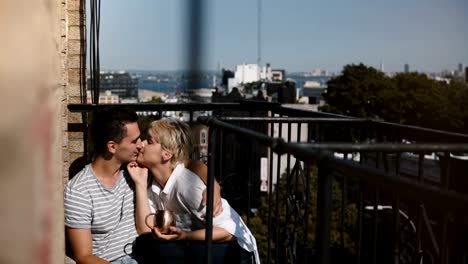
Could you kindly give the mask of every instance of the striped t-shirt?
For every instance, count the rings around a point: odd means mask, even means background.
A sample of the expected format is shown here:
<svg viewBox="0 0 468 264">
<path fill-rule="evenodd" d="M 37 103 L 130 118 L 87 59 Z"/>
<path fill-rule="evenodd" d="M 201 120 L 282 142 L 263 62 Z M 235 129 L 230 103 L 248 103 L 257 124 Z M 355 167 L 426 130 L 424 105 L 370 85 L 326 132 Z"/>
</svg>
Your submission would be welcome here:
<svg viewBox="0 0 468 264">
<path fill-rule="evenodd" d="M 90 229 L 92 234 L 93 255 L 100 257 L 108 261 L 113 261 L 126 255 L 124 251 L 131 252 L 131 246 L 125 246 L 133 242 L 137 235 L 135 226 L 134 209 L 134 183 L 127 174 L 121 171 L 119 178 L 113 188 L 108 188 L 101 184 L 94 174 L 89 164 L 70 181 L 65 189 L 64 195 L 65 213 L 65 225 L 71 228 Z"/>
</svg>

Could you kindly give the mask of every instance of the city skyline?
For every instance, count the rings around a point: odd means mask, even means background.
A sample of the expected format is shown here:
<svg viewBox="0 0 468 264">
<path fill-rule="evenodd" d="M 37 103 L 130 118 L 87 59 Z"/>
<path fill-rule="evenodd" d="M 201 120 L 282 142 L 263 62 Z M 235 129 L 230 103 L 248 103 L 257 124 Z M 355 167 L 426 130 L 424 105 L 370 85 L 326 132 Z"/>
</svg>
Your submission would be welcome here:
<svg viewBox="0 0 468 264">
<path fill-rule="evenodd" d="M 262 1 L 261 64 L 271 63 L 272 67 L 285 69 L 289 72 L 308 72 L 319 68 L 339 73 L 344 65 L 362 63 L 379 69 L 382 63 L 387 72 L 403 71 L 406 63 L 412 70 L 426 72 L 439 72 L 443 70 L 456 70 L 459 63 L 468 64 L 468 1 L 462 0 L 449 0 L 441 2 L 436 0 L 423 0 L 382 2 L 367 0 L 354 1 L 332 0 L 326 2 L 312 1 L 300 1 L 288 2 L 276 0 Z M 181 0 L 169 1 L 154 1 L 144 0 L 131 2 L 118 0 L 101 3 L 100 61 L 102 69 L 167 70 L 185 69 L 186 39 L 186 2 Z M 232 68 L 237 64 L 257 62 L 257 1 L 250 0 L 228 1 L 212 1 L 205 1 L 204 17 L 205 23 L 203 69 L 215 70 L 219 67 Z"/>
</svg>

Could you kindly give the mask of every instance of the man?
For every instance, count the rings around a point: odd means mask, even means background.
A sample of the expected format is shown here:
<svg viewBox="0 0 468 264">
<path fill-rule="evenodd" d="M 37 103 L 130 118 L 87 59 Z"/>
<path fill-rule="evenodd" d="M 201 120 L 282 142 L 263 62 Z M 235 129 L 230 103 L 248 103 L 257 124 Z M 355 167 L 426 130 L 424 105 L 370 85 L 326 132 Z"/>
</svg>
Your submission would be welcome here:
<svg viewBox="0 0 468 264">
<path fill-rule="evenodd" d="M 121 168 L 124 163 L 135 161 L 142 146 L 136 113 L 123 108 L 110 108 L 96 113 L 91 124 L 91 138 L 94 145 L 95 156 L 93 162 L 89 164 L 69 182 L 64 192 L 66 233 L 72 252 L 72 258 L 78 263 L 113 263 L 130 264 L 137 262 L 126 254 L 131 252 L 131 246 L 137 235 L 135 227 L 134 208 L 134 184 L 130 177 Z M 187 166 L 199 175 L 203 173 L 206 180 L 206 168 L 193 163 Z M 217 209 L 215 215 L 221 210 L 216 204 Z M 216 195 L 219 201 L 219 187 Z"/>
</svg>

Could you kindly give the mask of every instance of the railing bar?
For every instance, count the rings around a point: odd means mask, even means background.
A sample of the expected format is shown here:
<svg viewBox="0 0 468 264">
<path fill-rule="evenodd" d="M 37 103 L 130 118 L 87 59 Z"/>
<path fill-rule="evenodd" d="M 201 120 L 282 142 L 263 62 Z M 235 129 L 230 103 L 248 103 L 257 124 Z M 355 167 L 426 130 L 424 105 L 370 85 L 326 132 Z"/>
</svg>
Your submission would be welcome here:
<svg viewBox="0 0 468 264">
<path fill-rule="evenodd" d="M 449 250 L 447 242 L 448 240 L 448 226 L 449 216 L 446 210 L 443 214 L 442 232 L 441 253 L 441 264 L 449 263 Z M 446 154 L 447 160 L 446 171 L 445 180 L 442 187 L 446 190 L 449 190 L 450 182 L 450 174 L 452 169 L 451 167 L 451 163 L 450 154 L 448 153 Z"/>
<path fill-rule="evenodd" d="M 423 204 L 420 205 L 421 208 L 422 218 L 425 225 L 426 229 L 428 232 L 434 249 L 437 255 L 437 257 L 440 257 L 440 249 L 431 226 L 429 222 L 429 218 L 426 212 L 426 210 Z"/>
<path fill-rule="evenodd" d="M 363 219 L 364 203 L 362 188 L 362 182 L 360 185 L 358 197 L 359 202 L 358 213 L 358 230 L 357 257 L 357 262 L 355 263 L 359 264 L 361 263 L 361 259 L 362 239 L 362 223 Z"/>
<path fill-rule="evenodd" d="M 308 239 L 308 234 L 309 212 L 309 204 L 310 194 L 309 192 L 311 188 L 310 187 L 311 168 L 310 167 L 311 164 L 308 161 L 304 166 L 305 178 L 304 176 L 305 181 L 304 186 L 305 192 L 305 196 L 304 223 L 304 236 L 303 243 L 305 251 L 304 253 L 304 257 L 302 261 L 302 263 L 308 263 L 308 253 L 307 255 L 308 249 L 307 245 Z M 310 142 L 312 128 L 311 130 L 311 123 L 307 121 L 307 137 L 306 142 Z"/>
<path fill-rule="evenodd" d="M 376 151 L 375 160 L 375 168 L 377 168 L 377 170 L 380 166 L 380 157 L 381 153 L 378 151 Z"/>
<path fill-rule="evenodd" d="M 379 195 L 379 187 L 377 184 L 375 187 L 375 191 L 373 209 L 373 235 L 372 254 L 372 263 L 377 263 L 377 248 L 378 228 L 378 215 Z"/>
<path fill-rule="evenodd" d="M 389 167 L 388 156 L 386 152 L 382 152 L 382 157 L 384 170 L 387 172 L 389 172 Z"/>
<path fill-rule="evenodd" d="M 449 189 L 450 183 L 451 164 L 451 162 L 450 153 L 446 152 L 444 156 L 445 156 L 446 160 L 445 170 L 442 170 L 441 173 L 444 172 L 445 174 L 443 178 L 441 179 L 442 187 L 447 190 Z"/>
<path fill-rule="evenodd" d="M 286 188 L 286 192 L 290 192 L 289 191 L 291 187 L 291 180 L 292 176 L 291 174 L 295 172 L 296 167 L 293 168 L 293 171 L 290 170 L 291 162 L 291 154 L 289 153 L 287 153 L 287 163 L 286 167 L 287 173 Z M 288 123 L 287 126 L 287 142 L 291 142 L 291 123 Z M 288 216 L 289 210 L 289 204 L 287 201 L 285 204 L 286 213 L 287 211 L 286 216 Z"/>
<path fill-rule="evenodd" d="M 447 246 L 448 236 L 448 215 L 446 212 L 443 214 L 442 233 L 442 241 L 441 246 L 442 244 L 441 253 L 441 259 L 440 263 L 442 264 L 449 263 L 448 258 L 448 244 Z"/>
<path fill-rule="evenodd" d="M 297 142 L 301 142 L 301 131 L 302 123 L 299 122 L 297 125 Z"/>
<path fill-rule="evenodd" d="M 297 173 L 295 174 L 294 183 L 294 192 L 296 196 L 298 192 L 298 181 L 300 173 L 301 165 L 300 167 L 301 161 L 296 157 L 295 156 L 295 160 L 297 167 Z M 294 233 L 294 240 L 292 241 L 295 241 L 293 248 L 294 248 L 294 258 L 297 263 L 297 247 L 296 249 L 297 243 L 296 245 L 297 231 L 296 229 L 297 225 L 297 221 L 298 221 L 297 217 L 295 217 L 294 222 L 294 230 L 293 235 Z M 300 140 L 300 124 L 298 123 L 296 123 L 296 142 L 299 142 Z"/>
<path fill-rule="evenodd" d="M 278 117 L 273 117 L 220 117 L 220 120 L 225 121 L 244 121 L 249 122 L 270 123 L 275 122 L 292 123 L 296 123 L 300 122 L 307 123 L 305 122 L 318 123 L 330 123 L 335 124 L 350 123 L 354 123 L 358 124 L 362 123 L 366 123 L 370 120 L 361 118 L 345 118 L 347 119 L 339 118 L 320 118 L 314 117 L 316 118 L 310 117 Z"/>
<path fill-rule="evenodd" d="M 342 190 L 341 194 L 342 198 L 341 205 L 341 228 L 340 232 L 341 244 L 342 249 L 344 252 L 345 246 L 345 220 L 347 216 L 347 179 L 346 175 L 343 174 L 342 179 L 343 181 L 342 186 Z"/>
<path fill-rule="evenodd" d="M 220 121 L 215 118 L 211 117 L 199 117 L 197 120 L 201 123 L 205 124 L 209 126 L 220 127 L 220 128 L 234 132 L 244 137 L 256 140 L 262 144 L 273 148 L 273 151 L 275 151 L 275 147 L 279 141 L 283 141 L 282 140 L 270 137 L 266 135 L 248 129 L 242 128 Z M 272 128 L 270 123 L 270 133 L 274 133 L 273 132 Z"/>
<path fill-rule="evenodd" d="M 342 181 L 341 200 L 341 220 L 340 237 L 341 247 L 344 252 L 345 244 L 345 239 L 344 235 L 345 231 L 345 227 L 346 207 L 346 180 L 346 175 L 343 174 L 342 177 L 343 183 Z M 343 155 L 343 159 L 346 160 L 348 159 L 348 153 L 344 151 Z"/>
<path fill-rule="evenodd" d="M 400 172 L 400 166 L 401 152 L 397 152 L 396 156 L 395 167 L 395 173 L 397 176 Z"/>
<path fill-rule="evenodd" d="M 307 246 L 308 236 L 309 208 L 309 201 L 310 197 L 309 193 L 310 187 L 309 189 L 310 179 L 310 164 L 308 163 L 306 164 L 305 165 L 305 180 L 304 184 L 305 192 L 305 197 L 304 222 L 305 220 L 304 227 L 304 235 L 303 244 L 305 248 L 304 253 L 304 258 L 302 262 L 303 263 L 308 263 L 308 253 L 307 255 L 308 250 Z"/>
<path fill-rule="evenodd" d="M 394 233 L 395 231 L 394 242 L 394 262 L 395 264 L 399 264 L 400 256 L 400 240 L 399 242 L 400 236 L 401 221 L 400 212 L 400 197 L 399 193 L 395 193 L 395 199 L 394 206 L 393 210 L 395 218 L 395 222 L 394 224 L 395 228 Z M 398 176 L 400 171 L 400 160 L 401 154 L 399 151 L 396 155 L 395 168 L 395 176 Z"/>
<path fill-rule="evenodd" d="M 462 143 L 416 143 L 412 144 L 394 143 L 376 143 L 372 144 L 366 143 L 311 143 L 299 142 L 297 143 L 290 143 L 305 148 L 309 148 L 317 150 L 326 150 L 338 152 L 356 152 L 360 151 L 375 152 L 379 151 L 380 152 L 436 152 L 468 152 L 468 144 Z"/>
<path fill-rule="evenodd" d="M 317 217 L 316 236 L 317 250 L 319 258 L 319 263 L 324 264 L 329 264 L 331 259 L 330 252 L 331 217 L 332 201 L 332 176 L 329 172 L 328 164 L 325 164 L 321 162 L 318 166 L 318 192 L 317 199 L 318 197 L 317 206 Z"/>
<path fill-rule="evenodd" d="M 393 208 L 394 220 L 394 248 L 393 252 L 394 256 L 394 264 L 399 264 L 400 254 L 399 245 L 400 247 L 399 239 L 400 241 L 400 235 L 401 229 L 400 231 L 401 226 L 400 207 L 400 197 L 398 193 L 396 193 L 395 196 Z"/>
<path fill-rule="evenodd" d="M 287 142 L 291 142 L 291 123 L 287 123 Z M 286 171 L 287 169 L 287 175 L 291 174 L 290 173 L 290 164 L 291 154 L 289 153 L 287 153 L 287 166 Z"/>
<path fill-rule="evenodd" d="M 420 182 L 424 181 L 423 177 L 424 171 L 423 172 L 424 157 L 424 153 L 419 153 L 418 158 L 418 181 L 420 181 Z"/>
<path fill-rule="evenodd" d="M 269 168 L 268 195 L 268 246 L 267 259 L 267 263 L 271 263 L 271 238 L 272 230 L 271 232 L 272 226 L 272 215 L 271 211 L 272 205 L 272 200 L 273 172 L 273 150 L 274 149 L 270 148 L 270 156 L 269 160 L 270 160 Z M 274 131 L 274 127 L 270 122 L 269 126 L 270 134 L 273 135 Z"/>
<path fill-rule="evenodd" d="M 280 154 L 277 154 L 277 160 L 276 181 L 276 191 L 275 189 L 276 195 L 276 204 L 275 208 L 276 212 L 275 211 L 276 221 L 276 242 L 275 240 L 276 248 L 276 254 L 275 258 L 276 262 L 274 263 L 279 263 L 279 228 L 279 217 L 280 219 L 279 212 L 279 205 L 280 201 L 279 200 L 280 186 L 280 182 L 281 158 Z M 279 128 L 278 137 L 282 138 L 282 122 L 278 123 L 278 130 Z"/>
<path fill-rule="evenodd" d="M 215 178 L 217 162 L 215 162 L 218 156 L 218 154 L 216 150 L 217 146 L 217 135 L 218 129 L 212 128 L 210 131 L 209 139 L 208 166 L 207 192 L 207 204 L 206 208 L 205 231 L 205 263 L 211 263 L 212 259 L 212 252 L 213 216 L 213 206 L 214 178 Z"/>
<path fill-rule="evenodd" d="M 173 103 L 169 104 L 165 103 L 160 103 L 120 104 L 68 104 L 67 106 L 70 112 L 88 112 L 97 109 L 112 107 L 123 107 L 132 109 L 138 111 L 153 111 L 165 109 L 163 111 L 177 110 L 181 111 L 188 110 L 192 109 L 196 111 L 210 111 L 217 110 L 221 111 L 226 110 L 233 110 L 244 111 L 248 109 L 259 111 L 269 111 L 272 107 L 272 103 L 262 102 L 249 103 L 244 100 L 239 101 L 241 102 L 233 103 Z"/>
<path fill-rule="evenodd" d="M 431 137 L 435 139 L 439 138 L 448 137 L 453 137 L 457 141 L 464 141 L 468 139 L 468 135 L 457 133 L 438 130 L 428 128 L 416 127 L 418 126 L 405 125 L 397 123 L 384 122 L 384 121 L 369 120 L 370 125 L 377 125 L 382 127 L 382 129 L 388 129 L 388 127 L 400 130 L 400 134 L 404 134 L 408 135 L 412 133 L 419 134 L 423 134 L 427 137 Z"/>
<path fill-rule="evenodd" d="M 314 124 L 315 134 L 314 143 L 318 143 L 321 142 L 320 135 L 320 125 L 318 124 Z M 308 142 L 310 142 L 309 140 Z"/>
<path fill-rule="evenodd" d="M 247 208 L 247 226 L 250 226 L 250 218 L 251 210 L 252 196 L 253 188 L 252 177 L 252 173 L 248 173 L 248 190 L 247 197 L 248 195 Z M 249 145 L 250 150 L 249 151 L 249 155 L 251 155 L 251 157 L 257 157 L 255 156 L 257 152 L 255 151 L 257 147 L 256 145 Z M 250 163 L 250 167 L 252 172 L 253 172 L 255 167 L 254 163 Z"/>
<path fill-rule="evenodd" d="M 468 196 L 449 190 L 443 190 L 435 186 L 418 182 L 402 177 L 396 177 L 392 174 L 389 174 L 371 167 L 366 167 L 357 165 L 353 162 L 334 159 L 330 158 L 325 160 L 329 166 L 333 166 L 334 170 L 344 173 L 357 178 L 364 179 L 372 183 L 379 184 L 386 188 L 396 190 L 402 193 L 405 193 L 409 196 L 413 196 L 417 195 L 420 199 L 424 199 L 431 200 L 433 203 L 438 204 L 444 207 L 459 207 L 466 208 L 468 205 Z"/>
<path fill-rule="evenodd" d="M 339 118 L 351 118 L 348 116 L 340 115 L 336 114 L 321 112 L 306 110 L 294 108 L 286 107 L 279 105 L 273 106 L 273 107 L 276 113 L 283 114 L 289 116 L 311 116 L 320 117 Z"/>
<path fill-rule="evenodd" d="M 225 131 L 221 129 L 220 133 L 220 141 L 218 141 L 223 143 L 217 145 L 219 145 L 219 153 L 224 153 L 224 151 L 225 143 L 224 145 L 226 135 Z M 224 166 L 223 168 L 224 162 L 218 162 L 219 174 L 220 175 L 222 175 L 224 171 Z"/>
</svg>

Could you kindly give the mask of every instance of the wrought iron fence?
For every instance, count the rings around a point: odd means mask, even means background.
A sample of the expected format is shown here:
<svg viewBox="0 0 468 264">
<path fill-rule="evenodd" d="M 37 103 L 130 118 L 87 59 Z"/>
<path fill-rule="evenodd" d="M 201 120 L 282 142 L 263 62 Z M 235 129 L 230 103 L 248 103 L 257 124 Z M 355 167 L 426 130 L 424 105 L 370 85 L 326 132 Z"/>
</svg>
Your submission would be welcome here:
<svg viewBox="0 0 468 264">
<path fill-rule="evenodd" d="M 467 263 L 468 223 L 467 219 L 468 199 L 468 162 L 462 154 L 468 152 L 468 136 L 464 135 L 384 122 L 288 108 L 274 103 L 244 101 L 237 103 L 207 104 L 145 104 L 125 105 L 137 111 L 155 113 L 159 119 L 167 111 L 180 111 L 188 114 L 190 122 L 209 126 L 209 165 L 208 199 L 212 199 L 212 186 L 215 176 L 223 188 L 223 194 L 235 208 L 245 216 L 248 225 L 255 233 L 264 263 L 342 263 Z M 69 105 L 70 111 L 90 111 L 104 105 Z M 268 161 L 266 182 L 261 180 L 261 157 Z M 211 240 L 207 239 L 206 256 L 210 256 Z M 69 128 L 79 130 L 85 128 L 71 124 Z M 213 210 L 208 201 L 207 216 Z M 211 219 L 207 219 L 207 227 L 212 225 Z M 265 193 L 259 189 L 263 187 L 267 186 Z"/>
</svg>

